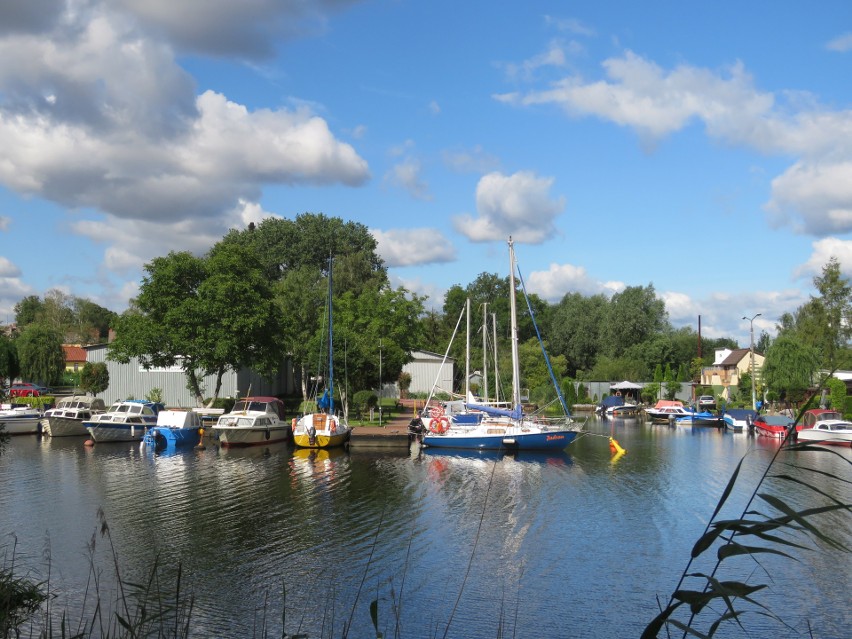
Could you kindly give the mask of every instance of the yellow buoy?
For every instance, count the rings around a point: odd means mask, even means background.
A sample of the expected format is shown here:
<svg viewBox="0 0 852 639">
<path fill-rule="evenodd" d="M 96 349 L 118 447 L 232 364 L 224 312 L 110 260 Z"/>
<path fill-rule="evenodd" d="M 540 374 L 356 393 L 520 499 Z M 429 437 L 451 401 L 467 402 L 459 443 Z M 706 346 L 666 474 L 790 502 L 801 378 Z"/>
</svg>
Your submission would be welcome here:
<svg viewBox="0 0 852 639">
<path fill-rule="evenodd" d="M 626 453 L 626 450 L 621 447 L 617 441 L 613 438 L 609 436 L 609 443 L 611 451 L 614 454 L 622 455 Z"/>
</svg>

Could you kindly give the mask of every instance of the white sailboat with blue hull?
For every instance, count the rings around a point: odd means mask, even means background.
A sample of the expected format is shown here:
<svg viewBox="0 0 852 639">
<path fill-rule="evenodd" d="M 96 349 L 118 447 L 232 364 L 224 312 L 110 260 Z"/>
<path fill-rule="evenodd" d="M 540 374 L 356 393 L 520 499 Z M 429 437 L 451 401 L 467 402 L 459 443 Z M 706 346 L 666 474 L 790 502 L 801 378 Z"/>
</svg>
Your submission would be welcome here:
<svg viewBox="0 0 852 639">
<path fill-rule="evenodd" d="M 572 420 L 544 348 L 542 351 L 565 416 L 555 418 L 524 413 L 521 405 L 518 345 L 517 314 L 515 295 L 515 271 L 516 267 L 513 243 L 510 237 L 508 242 L 510 261 L 510 299 L 512 362 L 513 367 L 512 382 L 512 409 L 497 408 L 493 406 L 469 404 L 470 409 L 482 411 L 486 416 L 476 426 L 461 428 L 452 425 L 448 428 L 439 428 L 438 432 L 428 431 L 423 435 L 422 442 L 425 447 L 444 448 L 517 451 L 522 450 L 562 450 L 582 432 L 582 427 Z"/>
</svg>

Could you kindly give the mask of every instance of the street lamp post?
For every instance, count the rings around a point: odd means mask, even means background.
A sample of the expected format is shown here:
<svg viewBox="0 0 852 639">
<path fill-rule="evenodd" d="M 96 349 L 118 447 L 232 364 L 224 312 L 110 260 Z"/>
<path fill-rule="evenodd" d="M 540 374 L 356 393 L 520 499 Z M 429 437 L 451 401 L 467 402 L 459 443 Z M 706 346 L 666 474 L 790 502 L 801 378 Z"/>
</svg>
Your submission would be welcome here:
<svg viewBox="0 0 852 639">
<path fill-rule="evenodd" d="M 751 375 L 752 397 L 752 409 L 756 410 L 755 374 L 754 361 L 754 348 L 753 323 L 755 318 L 762 315 L 760 312 L 749 318 L 743 315 L 742 319 L 750 321 L 750 367 Z"/>
</svg>

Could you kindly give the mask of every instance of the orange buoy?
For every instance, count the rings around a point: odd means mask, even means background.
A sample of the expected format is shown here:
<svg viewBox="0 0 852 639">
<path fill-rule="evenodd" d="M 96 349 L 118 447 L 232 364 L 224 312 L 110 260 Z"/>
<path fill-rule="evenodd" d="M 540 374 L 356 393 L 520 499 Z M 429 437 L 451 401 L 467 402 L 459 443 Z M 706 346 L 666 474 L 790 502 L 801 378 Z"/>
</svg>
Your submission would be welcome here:
<svg viewBox="0 0 852 639">
<path fill-rule="evenodd" d="M 610 449 L 613 454 L 618 454 L 620 455 L 626 453 L 626 450 L 622 448 L 619 444 L 613 437 L 609 437 L 609 441 Z"/>
<path fill-rule="evenodd" d="M 89 439 L 84 442 L 84 446 L 93 446 L 95 442 L 91 439 Z"/>
</svg>

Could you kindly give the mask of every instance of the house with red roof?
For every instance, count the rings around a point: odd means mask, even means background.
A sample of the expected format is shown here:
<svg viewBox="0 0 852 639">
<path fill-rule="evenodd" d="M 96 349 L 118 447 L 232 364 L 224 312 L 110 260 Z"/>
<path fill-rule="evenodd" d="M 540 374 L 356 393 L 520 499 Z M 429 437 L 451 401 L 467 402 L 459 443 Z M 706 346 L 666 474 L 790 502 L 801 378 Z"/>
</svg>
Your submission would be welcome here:
<svg viewBox="0 0 852 639">
<path fill-rule="evenodd" d="M 65 360 L 65 370 L 69 372 L 76 372 L 82 369 L 86 362 L 86 351 L 79 345 L 62 344 Z"/>
</svg>

